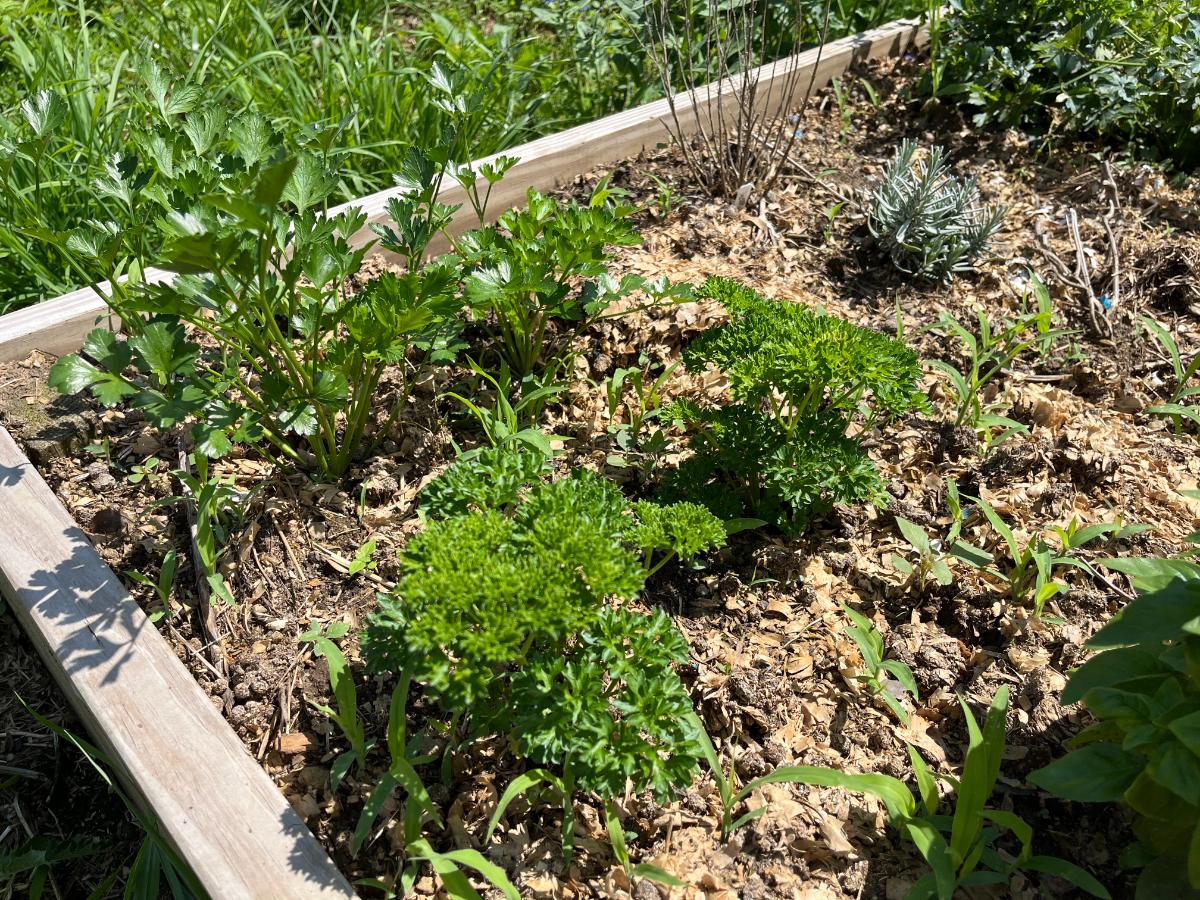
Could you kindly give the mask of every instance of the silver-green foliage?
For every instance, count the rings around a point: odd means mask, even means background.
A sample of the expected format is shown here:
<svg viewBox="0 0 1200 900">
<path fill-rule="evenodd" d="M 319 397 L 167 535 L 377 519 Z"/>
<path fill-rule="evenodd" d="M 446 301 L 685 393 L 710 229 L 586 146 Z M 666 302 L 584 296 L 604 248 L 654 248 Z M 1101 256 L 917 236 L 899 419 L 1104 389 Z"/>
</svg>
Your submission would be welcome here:
<svg viewBox="0 0 1200 900">
<path fill-rule="evenodd" d="M 950 173 L 944 151 L 940 146 L 931 146 L 926 159 L 916 159 L 917 143 L 905 138 L 886 169 L 882 180 L 871 193 L 868 225 L 872 234 L 902 272 L 943 280 L 970 270 L 1000 226 L 1004 213 L 1004 207 L 981 207 L 975 178 L 961 180 Z"/>
</svg>

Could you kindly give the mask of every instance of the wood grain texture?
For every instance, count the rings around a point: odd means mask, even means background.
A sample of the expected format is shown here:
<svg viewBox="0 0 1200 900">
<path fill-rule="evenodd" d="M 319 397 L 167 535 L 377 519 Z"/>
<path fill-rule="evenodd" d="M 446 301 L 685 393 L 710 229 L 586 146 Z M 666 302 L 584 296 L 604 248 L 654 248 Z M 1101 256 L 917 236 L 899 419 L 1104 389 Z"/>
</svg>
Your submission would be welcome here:
<svg viewBox="0 0 1200 900">
<path fill-rule="evenodd" d="M 521 160 L 494 189 L 488 211 L 494 215 L 523 202 L 528 189 L 550 190 L 595 167 L 625 159 L 670 140 L 670 101 L 663 99 L 515 147 L 477 161 L 477 165 L 505 154 Z M 790 82 L 802 93 L 812 78 L 814 91 L 822 88 L 857 62 L 901 53 L 925 45 L 929 36 L 916 20 L 898 21 L 812 49 L 758 69 L 758 106 L 780 108 L 801 97 L 784 97 L 782 87 Z M 98 324 L 106 324 L 104 298 L 88 287 L 0 317 L 0 362 L 23 359 L 36 349 L 56 356 L 78 350 L 88 332 Z M 387 222 L 386 205 L 399 191 L 391 188 L 342 204 L 333 211 L 357 207 L 367 214 L 369 223 Z M 700 115 L 706 121 L 716 104 L 733 104 L 734 96 L 727 81 L 698 89 Z M 697 129 L 697 119 L 689 96 L 682 93 L 675 98 L 682 129 L 691 135 Z M 465 191 L 456 183 L 444 188 L 439 199 L 448 204 L 465 204 Z M 449 230 L 458 233 L 476 224 L 469 206 L 457 215 Z M 350 239 L 356 247 L 376 237 L 367 226 Z M 147 268 L 147 276 L 157 281 L 172 277 L 170 273 Z"/>
<path fill-rule="evenodd" d="M 0 427 L 0 589 L 55 679 L 133 797 L 158 820 L 165 836 L 190 866 L 213 900 L 253 900 L 353 898 L 356 894 L 256 760 L 247 751 L 191 675 L 123 587 L 4 428 Z"/>
<path fill-rule="evenodd" d="M 108 314 L 105 296 L 109 282 L 103 282 L 98 286 L 100 293 L 90 287 L 82 288 L 35 305 L 0 316 L 0 363 L 23 359 L 35 350 L 58 356 L 77 351 L 92 328 L 101 327 L 119 330 L 119 323 Z M 174 273 L 149 267 L 145 273 L 146 281 L 158 283 L 174 278 Z"/>
</svg>

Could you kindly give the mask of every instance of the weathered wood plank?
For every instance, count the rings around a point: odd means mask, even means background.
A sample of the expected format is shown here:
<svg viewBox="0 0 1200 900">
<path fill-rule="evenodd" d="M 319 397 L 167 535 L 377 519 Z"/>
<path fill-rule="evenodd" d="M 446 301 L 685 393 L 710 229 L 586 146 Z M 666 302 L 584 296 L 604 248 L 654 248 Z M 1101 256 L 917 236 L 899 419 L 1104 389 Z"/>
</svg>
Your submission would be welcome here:
<svg viewBox="0 0 1200 900">
<path fill-rule="evenodd" d="M 213 900 L 276 900 L 280 898 L 352 898 L 356 894 L 256 760 L 247 751 L 191 675 L 123 587 L 5 429 L 0 426 L 0 590 L 91 735 L 119 769 L 118 775 L 134 797 L 157 819 L 166 837 L 188 863 Z"/>
<path fill-rule="evenodd" d="M 35 305 L 0 316 L 0 362 L 24 359 L 36 349 L 57 356 L 77 351 L 89 331 L 100 326 L 119 330 L 119 323 L 108 314 L 105 296 L 108 289 L 108 282 L 99 284 L 100 294 L 88 286 Z M 174 273 L 154 268 L 147 268 L 145 278 L 152 283 L 159 283 L 174 278 Z"/>
<path fill-rule="evenodd" d="M 515 156 L 521 160 L 494 189 L 488 211 L 493 215 L 522 202 L 528 189 L 550 190 L 592 168 L 625 159 L 671 139 L 666 124 L 671 121 L 669 100 L 663 99 L 521 145 L 480 160 L 477 165 L 501 155 Z M 806 90 L 811 77 L 816 91 L 857 62 L 897 54 L 926 44 L 927 32 L 914 20 L 901 20 L 809 50 L 759 69 L 758 104 L 778 107 L 784 104 L 782 89 L 791 78 L 798 91 Z M 0 317 L 0 362 L 23 358 L 36 349 L 56 355 L 75 351 L 106 310 L 103 297 L 88 287 Z M 368 214 L 368 223 L 387 222 L 386 204 L 398 192 L 392 188 L 348 202 L 337 208 L 358 207 Z M 697 91 L 704 119 L 715 103 L 733 103 L 733 95 L 727 85 L 713 84 Z M 686 93 L 675 98 L 682 128 L 692 134 L 697 126 L 692 104 Z M 441 200 L 453 204 L 466 203 L 465 191 L 456 183 L 443 188 Z M 451 230 L 461 231 L 475 224 L 469 207 L 457 216 Z M 351 239 L 356 246 L 375 237 L 367 226 Z M 157 281 L 171 277 L 170 273 L 148 268 L 147 276 Z"/>
</svg>

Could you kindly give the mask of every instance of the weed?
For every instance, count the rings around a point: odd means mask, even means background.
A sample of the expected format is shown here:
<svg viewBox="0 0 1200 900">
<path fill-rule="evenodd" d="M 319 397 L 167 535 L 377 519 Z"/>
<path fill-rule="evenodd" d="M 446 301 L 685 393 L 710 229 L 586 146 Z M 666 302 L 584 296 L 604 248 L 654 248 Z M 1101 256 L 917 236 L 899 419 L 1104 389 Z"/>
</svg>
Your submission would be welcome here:
<svg viewBox="0 0 1200 900">
<path fill-rule="evenodd" d="M 1102 523 L 1082 528 L 1073 520 L 1066 529 L 1054 528 L 1060 539 L 1061 547 L 1056 549 L 1039 535 L 1022 542 L 987 501 L 979 498 L 974 501 L 996 533 L 1001 537 L 1008 552 L 1006 565 L 996 565 L 996 558 L 990 553 L 958 539 L 949 549 L 952 556 L 976 568 L 1005 586 L 1005 592 L 1010 602 L 1019 605 L 1031 603 L 1035 617 L 1057 622 L 1062 620 L 1042 615 L 1049 600 L 1068 591 L 1068 586 L 1054 579 L 1055 572 L 1063 567 L 1075 568 L 1093 577 L 1097 574 L 1090 564 L 1074 555 L 1074 551 L 1087 543 L 1106 536 L 1118 536 L 1122 531 L 1136 533 L 1145 526 Z"/>
<path fill-rule="evenodd" d="M 1005 742 L 1005 718 L 1008 702 L 1008 687 L 1002 687 L 994 697 L 981 730 L 965 701 L 960 698 L 970 738 L 959 778 L 942 777 L 953 787 L 956 799 L 952 816 L 938 815 L 940 800 L 935 779 L 927 764 L 910 745 L 909 754 L 919 792 L 919 802 L 904 782 L 883 774 L 854 774 L 814 767 L 796 767 L 797 780 L 808 784 L 842 788 L 877 796 L 885 804 L 890 824 L 915 845 L 932 870 L 911 888 L 907 897 L 951 900 L 964 885 L 1007 884 L 1014 873 L 1021 871 L 1041 872 L 1062 878 L 1094 897 L 1109 898 L 1109 893 L 1088 872 L 1060 858 L 1032 854 L 1033 829 L 1015 813 L 986 806 L 996 786 Z M 1016 836 L 1021 848 L 1016 858 L 1003 855 L 992 845 L 1004 829 Z"/>
<path fill-rule="evenodd" d="M 931 360 L 930 364 L 947 377 L 953 398 L 955 415 L 954 425 L 971 427 L 982 438 L 984 455 L 1014 435 L 1027 430 L 1026 426 L 998 413 L 1005 406 L 1001 401 L 986 402 L 987 387 L 1023 352 L 1070 332 L 1052 327 L 1049 310 L 1040 309 L 994 325 L 982 311 L 978 313 L 978 336 L 944 313 L 932 328 L 958 337 L 967 353 L 967 365 L 961 370 L 942 360 Z M 1044 286 L 1034 276 L 1035 290 L 1044 291 Z"/>
<path fill-rule="evenodd" d="M 842 610 L 853 623 L 845 629 L 858 646 L 864 662 L 864 673 L 856 677 L 868 688 L 872 695 L 882 700 L 904 725 L 908 724 L 908 714 L 900 700 L 906 690 L 914 699 L 919 701 L 919 693 L 912 670 L 903 662 L 883 658 L 886 652 L 883 638 L 870 619 L 843 603 Z M 898 685 L 900 689 L 894 689 L 892 685 Z"/>
<path fill-rule="evenodd" d="M 606 456 L 607 464 L 619 468 L 636 467 L 644 476 L 648 476 L 661 457 L 671 446 L 663 427 L 647 428 L 650 423 L 663 421 L 669 408 L 665 401 L 663 389 L 678 367 L 678 362 L 661 368 L 645 360 L 639 360 L 639 367 L 617 368 L 603 383 L 607 406 L 608 425 L 607 431 L 617 448 Z M 662 369 L 656 375 L 655 368 Z"/>
<path fill-rule="evenodd" d="M 148 617 L 151 622 L 155 622 L 162 618 L 171 616 L 170 598 L 176 573 L 177 563 L 177 551 L 173 547 L 165 553 L 157 580 L 153 580 L 142 572 L 133 571 L 125 573 L 127 577 L 138 583 L 154 589 L 160 608 Z"/>
<path fill-rule="evenodd" d="M 919 525 L 901 516 L 896 517 L 897 527 L 913 551 L 915 563 L 897 554 L 892 555 L 891 560 L 895 568 L 917 582 L 918 589 L 923 591 L 931 578 L 941 585 L 948 586 L 953 582 L 953 574 L 947 562 L 949 554 L 946 548 L 954 545 L 958 538 L 962 525 L 961 510 L 958 505 L 957 486 L 952 479 L 948 482 L 952 496 L 951 502 L 954 518 L 947 536 L 944 541 L 933 537 Z"/>
<path fill-rule="evenodd" d="M 63 727 L 45 718 L 21 701 L 31 716 L 64 741 L 75 747 L 127 810 L 145 836 L 127 869 L 123 866 L 111 872 L 91 896 L 104 897 L 123 876 L 125 885 L 124 896 L 128 900 L 157 900 L 168 895 L 174 900 L 199 900 L 208 896 L 185 862 L 170 845 L 152 814 L 145 812 L 122 788 L 109 772 L 115 768 L 110 759 L 97 747 Z M 28 878 L 27 890 L 30 900 L 36 900 L 43 895 L 51 867 L 83 853 L 83 843 L 74 841 L 69 845 L 49 845 L 37 839 L 15 856 L 0 850 L 0 881 L 25 874 Z"/>
<path fill-rule="evenodd" d="M 1200 377 L 1196 377 L 1200 371 L 1200 352 L 1185 365 L 1178 345 L 1169 331 L 1150 317 L 1143 315 L 1138 319 L 1148 333 L 1152 334 L 1168 355 L 1174 381 L 1168 401 L 1148 408 L 1147 412 L 1168 417 L 1172 420 L 1176 433 L 1181 433 L 1184 419 L 1190 420 L 1193 424 L 1200 425 L 1200 400 L 1189 402 L 1192 398 L 1200 398 Z"/>
</svg>

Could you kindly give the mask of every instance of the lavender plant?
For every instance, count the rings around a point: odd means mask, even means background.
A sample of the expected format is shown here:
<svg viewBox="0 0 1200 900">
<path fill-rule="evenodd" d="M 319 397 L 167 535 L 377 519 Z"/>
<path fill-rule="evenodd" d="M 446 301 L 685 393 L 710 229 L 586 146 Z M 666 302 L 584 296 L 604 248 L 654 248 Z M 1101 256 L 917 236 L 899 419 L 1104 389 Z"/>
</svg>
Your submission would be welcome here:
<svg viewBox="0 0 1200 900">
<path fill-rule="evenodd" d="M 975 179 L 960 180 L 951 173 L 941 146 L 930 147 L 927 160 L 916 159 L 917 143 L 905 138 L 886 169 L 882 180 L 871 193 L 867 227 L 900 271 L 942 280 L 970 270 L 999 228 L 1004 214 L 1004 207 L 981 207 Z"/>
</svg>

